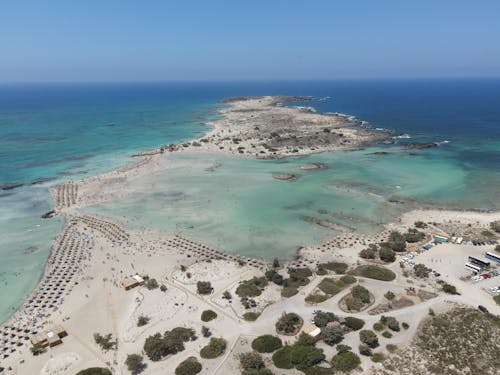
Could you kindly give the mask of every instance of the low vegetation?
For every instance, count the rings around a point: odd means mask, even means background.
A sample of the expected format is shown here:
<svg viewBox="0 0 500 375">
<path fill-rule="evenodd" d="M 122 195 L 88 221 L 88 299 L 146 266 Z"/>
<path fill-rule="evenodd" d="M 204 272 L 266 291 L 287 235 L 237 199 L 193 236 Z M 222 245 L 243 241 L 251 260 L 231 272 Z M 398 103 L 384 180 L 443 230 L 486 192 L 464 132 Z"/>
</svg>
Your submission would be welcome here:
<svg viewBox="0 0 500 375">
<path fill-rule="evenodd" d="M 218 357 L 224 353 L 226 349 L 227 344 L 225 340 L 221 338 L 211 338 L 209 344 L 202 348 L 200 352 L 200 356 L 205 359 L 212 359 Z"/>
<path fill-rule="evenodd" d="M 270 335 L 262 335 L 253 340 L 251 345 L 254 350 L 260 353 L 271 353 L 282 347 L 282 342 L 280 338 L 276 336 Z"/>
<path fill-rule="evenodd" d="M 497 374 L 500 367 L 500 357 L 495 355 L 498 351 L 498 338 L 500 334 L 500 318 L 489 314 L 485 314 L 475 309 L 465 308 L 456 308 L 445 313 L 428 317 L 419 328 L 413 346 L 408 350 L 400 350 L 384 361 L 385 368 L 392 368 L 394 373 L 398 372 L 411 373 L 457 374 L 462 372 L 472 374 Z"/>
<path fill-rule="evenodd" d="M 260 315 L 259 313 L 255 312 L 246 312 L 243 316 L 244 320 L 249 321 L 256 321 Z"/>
<path fill-rule="evenodd" d="M 344 351 L 335 355 L 332 359 L 332 364 L 334 369 L 338 371 L 345 372 L 349 372 L 357 368 L 361 363 L 359 356 L 354 353 L 350 351 Z"/>
<path fill-rule="evenodd" d="M 135 375 L 141 373 L 146 367 L 146 366 L 143 361 L 143 357 L 141 355 L 137 354 L 128 354 L 126 360 L 125 359 L 125 364 L 130 372 Z"/>
<path fill-rule="evenodd" d="M 347 270 L 348 266 L 346 263 L 340 262 L 329 262 L 325 263 L 322 263 L 318 266 L 320 267 L 327 270 L 334 272 L 337 274 L 344 274 Z"/>
<path fill-rule="evenodd" d="M 294 313 L 284 313 L 279 319 L 275 325 L 276 330 L 279 334 L 288 335 L 295 335 L 301 328 L 303 324 L 303 319 L 298 315 Z"/>
<path fill-rule="evenodd" d="M 198 294 L 203 295 L 207 295 L 212 293 L 213 289 L 210 282 L 208 281 L 198 281 L 197 284 L 197 290 Z"/>
<path fill-rule="evenodd" d="M 360 331 L 359 335 L 361 342 L 367 345 L 371 348 L 375 348 L 379 345 L 378 338 L 375 332 L 374 332 L 370 330 L 364 330 Z"/>
<path fill-rule="evenodd" d="M 111 333 L 104 335 L 104 336 L 98 333 L 94 333 L 93 337 L 95 342 L 102 350 L 107 351 L 111 350 L 116 349 L 116 340 L 113 340 L 112 334 Z"/>
<path fill-rule="evenodd" d="M 149 323 L 150 319 L 149 317 L 142 315 L 138 317 L 137 326 L 140 327 L 141 327 Z"/>
<path fill-rule="evenodd" d="M 184 350 L 184 342 L 192 341 L 196 339 L 195 333 L 193 329 L 181 327 L 176 327 L 170 331 L 166 331 L 163 335 L 159 333 L 153 335 L 146 338 L 143 348 L 143 350 L 150 360 L 155 361 L 159 361 L 168 355 L 175 354 Z"/>
<path fill-rule="evenodd" d="M 96 367 L 91 367 L 93 368 L 88 368 L 80 371 L 75 375 L 112 375 L 111 371 L 110 370 L 106 368 Z"/>
<path fill-rule="evenodd" d="M 194 375 L 200 373 L 202 370 L 202 366 L 199 362 L 196 357 L 190 356 L 192 357 L 189 357 L 183 361 L 176 367 L 175 371 L 175 375 Z"/>
<path fill-rule="evenodd" d="M 249 280 L 245 280 L 240 283 L 236 290 L 236 294 L 242 298 L 247 297 L 255 297 L 259 296 L 268 284 L 266 277 L 255 277 Z"/>
<path fill-rule="evenodd" d="M 240 364 L 242 368 L 242 375 L 272 375 L 271 371 L 265 368 L 265 364 L 261 355 L 257 353 L 253 352 L 246 352 L 248 353 L 243 353 L 239 355 Z"/>
<path fill-rule="evenodd" d="M 393 281 L 396 277 L 395 273 L 388 269 L 382 266 L 372 265 L 363 265 L 359 266 L 352 271 L 352 274 L 358 276 L 384 281 Z"/>
<path fill-rule="evenodd" d="M 217 313 L 212 310 L 204 310 L 201 315 L 201 320 L 204 322 L 208 322 L 217 318 Z"/>
</svg>

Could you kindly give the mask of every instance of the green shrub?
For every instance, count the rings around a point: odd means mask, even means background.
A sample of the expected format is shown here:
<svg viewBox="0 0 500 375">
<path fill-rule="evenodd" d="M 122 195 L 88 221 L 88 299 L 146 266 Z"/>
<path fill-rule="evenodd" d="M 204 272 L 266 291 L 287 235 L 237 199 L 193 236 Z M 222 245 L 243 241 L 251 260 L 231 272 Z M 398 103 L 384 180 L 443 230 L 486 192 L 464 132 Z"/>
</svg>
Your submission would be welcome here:
<svg viewBox="0 0 500 375">
<path fill-rule="evenodd" d="M 403 329 L 407 330 L 409 328 L 409 324 L 405 322 L 403 322 L 402 325 Z"/>
<path fill-rule="evenodd" d="M 324 343 L 330 346 L 336 345 L 337 344 L 343 340 L 343 332 L 341 328 L 337 327 L 331 327 L 327 326 L 321 329 L 321 338 L 323 339 Z"/>
<path fill-rule="evenodd" d="M 251 345 L 253 349 L 260 353 L 271 353 L 282 347 L 282 342 L 280 338 L 272 335 L 262 335 L 253 340 Z"/>
<path fill-rule="evenodd" d="M 421 278 L 426 278 L 429 276 L 429 272 L 424 264 L 416 264 L 413 269 L 414 273 L 415 276 Z"/>
<path fill-rule="evenodd" d="M 361 330 L 359 334 L 361 342 L 369 346 L 369 347 L 374 348 L 378 346 L 379 345 L 377 336 L 373 331 L 369 330 Z"/>
<path fill-rule="evenodd" d="M 277 285 L 282 285 L 284 280 L 283 276 L 273 269 L 271 269 L 265 272 L 265 276 L 268 281 L 272 282 Z"/>
<path fill-rule="evenodd" d="M 345 263 L 339 262 L 327 262 L 329 263 L 324 263 L 320 264 L 321 267 L 334 272 L 337 274 L 344 274 L 346 271 L 348 267 L 349 266 Z"/>
<path fill-rule="evenodd" d="M 348 310 L 351 311 L 360 311 L 363 307 L 364 305 L 359 299 L 348 296 L 344 301 Z"/>
<path fill-rule="evenodd" d="M 388 244 L 390 248 L 391 248 L 395 251 L 400 252 L 405 251 L 406 247 L 406 243 L 405 236 L 400 233 L 396 231 L 394 231 L 390 233 Z"/>
<path fill-rule="evenodd" d="M 459 295 L 459 294 L 455 286 L 449 284 L 445 282 L 445 283 L 442 284 L 442 289 L 444 292 L 448 294 Z"/>
<path fill-rule="evenodd" d="M 264 289 L 268 284 L 267 280 L 264 276 L 259 278 L 255 277 L 249 280 L 245 280 L 240 283 L 236 290 L 236 294 L 240 297 L 255 297 L 260 295 Z"/>
<path fill-rule="evenodd" d="M 148 278 L 145 283 L 145 287 L 149 290 L 157 289 L 159 286 L 158 282 L 153 278 Z"/>
<path fill-rule="evenodd" d="M 364 344 L 360 344 L 362 345 L 359 345 L 359 350 L 360 354 L 366 356 L 370 356 L 372 355 L 372 351 L 370 347 Z"/>
<path fill-rule="evenodd" d="M 354 298 L 359 299 L 362 303 L 366 303 L 365 304 L 370 302 L 370 294 L 368 290 L 362 286 L 361 285 L 357 285 L 351 288 L 351 294 Z"/>
<path fill-rule="evenodd" d="M 328 295 L 320 293 L 312 293 L 307 296 L 306 295 L 305 302 L 306 302 L 310 304 L 318 304 L 323 302 L 326 301 L 329 297 Z"/>
<path fill-rule="evenodd" d="M 500 305 L 500 294 L 498 295 L 497 295 L 493 297 L 495 302 L 496 302 L 497 305 Z"/>
<path fill-rule="evenodd" d="M 393 300 L 395 298 L 395 294 L 391 291 L 389 291 L 384 294 L 385 298 L 389 300 Z"/>
<path fill-rule="evenodd" d="M 393 344 L 388 344 L 387 343 L 386 348 L 390 353 L 394 353 L 397 349 L 397 346 Z"/>
<path fill-rule="evenodd" d="M 355 369 L 359 366 L 361 362 L 359 356 L 352 352 L 348 351 L 347 352 L 343 352 L 335 355 L 332 359 L 332 364 L 334 368 L 339 371 L 345 372 L 349 372 Z"/>
<path fill-rule="evenodd" d="M 111 350 L 116 348 L 116 340 L 113 340 L 112 335 L 111 333 L 108 334 L 103 336 L 98 333 L 94 333 L 93 337 L 95 342 L 102 350 L 106 351 Z"/>
<path fill-rule="evenodd" d="M 424 222 L 420 221 L 416 221 L 414 224 L 415 227 L 418 228 L 422 229 L 427 228 L 427 224 Z"/>
<path fill-rule="evenodd" d="M 379 251 L 379 256 L 381 260 L 387 263 L 390 263 L 395 261 L 396 257 L 395 251 L 391 248 L 390 247 L 382 246 Z"/>
<path fill-rule="evenodd" d="M 182 327 L 176 327 L 170 331 L 166 331 L 163 335 L 157 333 L 146 338 L 143 349 L 148 358 L 153 361 L 159 361 L 164 357 L 171 354 L 175 354 L 185 349 L 184 344 L 185 342 L 196 339 L 194 330 Z"/>
<path fill-rule="evenodd" d="M 318 288 L 323 292 L 328 295 L 332 296 L 338 293 L 342 290 L 343 284 L 344 283 L 339 280 L 338 280 L 330 278 L 325 278 L 318 284 Z"/>
<path fill-rule="evenodd" d="M 197 290 L 200 295 L 207 295 L 211 293 L 212 293 L 213 289 L 210 282 L 208 281 L 198 281 L 197 284 Z"/>
<path fill-rule="evenodd" d="M 346 326 L 355 331 L 359 330 L 364 327 L 365 322 L 361 319 L 360 319 L 353 317 L 347 317 L 345 318 L 346 324 Z"/>
<path fill-rule="evenodd" d="M 373 329 L 376 331 L 381 331 L 385 328 L 383 324 L 380 322 L 376 322 L 375 324 L 374 322 Z"/>
<path fill-rule="evenodd" d="M 272 359 L 274 366 L 281 369 L 291 369 L 295 366 L 294 365 L 291 361 L 290 355 L 291 351 L 291 347 L 289 346 L 285 346 L 273 353 Z"/>
<path fill-rule="evenodd" d="M 291 348 L 290 355 L 291 361 L 299 370 L 306 368 L 311 367 L 323 361 L 325 357 L 322 350 L 313 346 L 305 345 L 293 345 Z"/>
<path fill-rule="evenodd" d="M 386 317 L 385 320 L 385 322 L 383 322 L 387 327 L 393 331 L 397 331 L 396 332 L 400 331 L 399 323 L 396 318 L 392 317 Z"/>
<path fill-rule="evenodd" d="M 361 258 L 368 259 L 375 259 L 378 251 L 378 249 L 377 245 L 371 244 L 370 244 L 368 248 L 360 251 L 359 255 Z"/>
<path fill-rule="evenodd" d="M 298 293 L 298 289 L 295 287 L 284 287 L 281 291 L 281 296 L 285 298 L 289 298 L 297 294 Z"/>
<path fill-rule="evenodd" d="M 321 328 L 324 327 L 330 322 L 336 321 L 338 319 L 336 315 L 334 313 L 330 312 L 326 312 L 318 310 L 314 312 L 314 316 L 313 317 L 315 325 Z"/>
<path fill-rule="evenodd" d="M 376 363 L 381 362 L 385 360 L 383 353 L 377 352 L 379 353 L 375 353 L 371 356 L 371 360 Z"/>
<path fill-rule="evenodd" d="M 202 370 L 202 366 L 198 361 L 196 357 L 188 357 L 187 359 L 183 361 L 176 367 L 175 371 L 175 375 L 194 375 L 200 373 Z"/>
<path fill-rule="evenodd" d="M 244 353 L 240 354 L 239 359 L 240 359 L 240 363 L 243 369 L 248 371 L 255 370 L 259 370 L 265 368 L 265 365 L 261 355 L 257 353 L 253 352 L 246 352 L 248 353 Z"/>
<path fill-rule="evenodd" d="M 212 310 L 204 310 L 201 315 L 201 320 L 204 322 L 208 322 L 216 318 L 217 318 L 217 313 Z"/>
<path fill-rule="evenodd" d="M 358 280 L 353 276 L 349 275 L 345 275 L 341 277 L 340 280 L 341 281 L 345 284 L 352 284 L 356 282 Z"/>
<path fill-rule="evenodd" d="M 249 321 L 256 321 L 260 315 L 259 313 L 253 312 L 246 312 L 243 316 L 244 320 Z"/>
<path fill-rule="evenodd" d="M 227 344 L 225 340 L 221 338 L 213 338 L 213 336 L 210 340 L 209 344 L 202 348 L 200 352 L 200 356 L 205 359 L 212 359 L 217 357 L 223 354 L 226 348 Z"/>
<path fill-rule="evenodd" d="M 411 228 L 404 234 L 405 240 L 406 242 L 411 243 L 415 243 L 420 241 L 424 239 L 425 238 L 425 234 L 421 232 L 416 229 L 412 228 Z"/>
<path fill-rule="evenodd" d="M 294 313 L 282 313 L 284 314 L 280 317 L 275 326 L 277 332 L 281 334 L 290 335 L 294 335 L 299 331 L 302 326 L 303 322 L 302 318 L 298 315 Z"/>
<path fill-rule="evenodd" d="M 137 354 L 129 354 L 126 359 L 125 364 L 126 365 L 128 370 L 133 374 L 137 374 L 143 371 L 146 366 L 143 362 L 143 358 L 141 355 Z"/>
<path fill-rule="evenodd" d="M 105 368 L 95 367 L 91 367 L 93 368 L 88 368 L 80 371 L 75 375 L 112 375 L 111 371 L 109 369 Z"/>
<path fill-rule="evenodd" d="M 138 317 L 137 326 L 140 327 L 146 325 L 150 320 L 150 318 L 142 315 Z"/>
<path fill-rule="evenodd" d="M 383 337 L 388 338 L 392 338 L 393 335 L 388 331 L 384 331 L 382 334 Z"/>
<path fill-rule="evenodd" d="M 383 281 L 393 281 L 396 277 L 395 273 L 388 269 L 384 267 L 375 265 L 363 265 L 357 267 L 353 272 L 354 275 L 370 278 Z"/>
</svg>

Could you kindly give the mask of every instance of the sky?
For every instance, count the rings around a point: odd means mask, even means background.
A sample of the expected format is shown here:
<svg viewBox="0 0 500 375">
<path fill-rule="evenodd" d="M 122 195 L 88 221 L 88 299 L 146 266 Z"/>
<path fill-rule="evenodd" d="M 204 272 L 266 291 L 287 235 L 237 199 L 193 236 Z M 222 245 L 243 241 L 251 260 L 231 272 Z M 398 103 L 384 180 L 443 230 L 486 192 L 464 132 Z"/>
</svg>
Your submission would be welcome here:
<svg viewBox="0 0 500 375">
<path fill-rule="evenodd" d="M 0 5 L 0 82 L 119 81 L 306 79 L 366 78 L 479 77 L 500 77 L 500 0 L 425 0 L 413 1 L 391 0 L 265 0 L 238 1 L 214 0 L 178 0 L 127 0 L 43 1 L 1 0 Z"/>
</svg>

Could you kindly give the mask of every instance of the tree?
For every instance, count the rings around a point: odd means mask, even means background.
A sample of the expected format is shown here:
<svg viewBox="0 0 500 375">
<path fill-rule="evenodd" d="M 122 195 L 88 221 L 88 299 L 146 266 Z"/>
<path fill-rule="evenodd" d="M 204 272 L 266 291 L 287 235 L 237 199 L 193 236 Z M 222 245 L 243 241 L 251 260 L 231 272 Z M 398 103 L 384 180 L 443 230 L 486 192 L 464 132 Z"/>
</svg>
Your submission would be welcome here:
<svg viewBox="0 0 500 375">
<path fill-rule="evenodd" d="M 188 357 L 187 359 L 182 362 L 176 367 L 175 372 L 176 375 L 194 375 L 200 373 L 202 370 L 202 366 L 198 361 L 196 357 Z"/>
<path fill-rule="evenodd" d="M 197 284 L 197 290 L 199 294 L 203 295 L 207 295 L 211 293 L 213 289 L 210 282 L 208 281 L 198 281 Z"/>
<path fill-rule="evenodd" d="M 146 280 L 145 287 L 149 290 L 157 289 L 159 286 L 159 285 L 156 279 L 152 278 L 150 278 Z"/>
<path fill-rule="evenodd" d="M 359 334 L 361 342 L 362 342 L 369 346 L 369 347 L 374 348 L 378 346 L 379 344 L 377 335 L 373 331 L 369 330 L 361 330 Z"/>
<path fill-rule="evenodd" d="M 361 285 L 357 285 L 352 288 L 351 289 L 351 293 L 352 297 L 358 299 L 363 303 L 365 303 L 365 304 L 370 302 L 370 294 L 368 290 L 362 286 Z"/>
<path fill-rule="evenodd" d="M 202 326 L 201 330 L 203 337 L 209 337 L 211 336 L 211 332 L 209 328 L 205 326 Z"/>
<path fill-rule="evenodd" d="M 413 228 L 410 228 L 404 236 L 407 243 L 415 243 L 420 241 L 425 238 L 425 234 Z"/>
<path fill-rule="evenodd" d="M 133 374 L 138 374 L 143 371 L 146 366 L 143 362 L 143 358 L 141 355 L 137 354 L 129 354 L 126 359 L 125 364 L 126 365 L 128 370 Z"/>
<path fill-rule="evenodd" d="M 350 351 L 346 351 L 348 352 L 343 352 L 336 355 L 332 358 L 332 364 L 335 369 L 339 371 L 346 372 L 351 371 L 355 369 L 360 365 L 361 361 L 359 357 L 354 353 Z"/>
<path fill-rule="evenodd" d="M 360 251 L 359 255 L 361 258 L 368 259 L 375 259 L 378 249 L 378 248 L 376 245 L 372 244 L 370 244 L 368 248 L 365 249 Z"/>
<path fill-rule="evenodd" d="M 100 346 L 102 350 L 106 351 L 117 348 L 116 347 L 116 341 L 112 341 L 112 334 L 110 333 L 106 335 L 103 336 L 98 333 L 94 333 L 94 340 L 98 346 Z"/>
<path fill-rule="evenodd" d="M 231 293 L 227 290 L 223 292 L 222 298 L 224 299 L 231 300 L 232 298 L 232 297 Z"/>
<path fill-rule="evenodd" d="M 248 353 L 243 353 L 239 355 L 240 363 L 241 365 L 244 370 L 259 370 L 265 367 L 265 365 L 261 355 L 257 353 L 253 352 L 246 352 Z"/>
<path fill-rule="evenodd" d="M 332 346 L 336 344 L 337 344 L 343 340 L 343 333 L 341 329 L 337 327 L 330 327 L 328 326 L 323 328 L 321 332 L 321 336 L 324 342 L 328 345 Z"/>
<path fill-rule="evenodd" d="M 371 348 L 368 346 L 364 344 L 360 344 L 362 345 L 359 345 L 359 351 L 361 355 L 367 356 L 371 356 L 372 354 Z"/>
<path fill-rule="evenodd" d="M 381 246 L 379 252 L 379 256 L 381 260 L 388 263 L 393 262 L 395 261 L 396 257 L 394 250 L 389 247 L 383 246 Z"/>
<path fill-rule="evenodd" d="M 176 327 L 170 331 L 166 331 L 163 336 L 159 332 L 146 338 L 143 349 L 150 360 L 157 361 L 170 354 L 175 354 L 185 349 L 184 342 L 196 339 L 194 330 L 182 327 Z"/>
<path fill-rule="evenodd" d="M 325 357 L 322 350 L 314 347 L 315 346 L 297 345 L 293 345 L 290 354 L 291 361 L 298 369 L 303 368 L 311 367 L 319 363 L 325 359 Z"/>
<path fill-rule="evenodd" d="M 414 267 L 414 273 L 416 277 L 423 278 L 427 278 L 429 274 L 429 272 L 424 264 L 416 264 Z"/>
<path fill-rule="evenodd" d="M 390 248 L 391 248 L 395 251 L 400 252 L 404 251 L 406 248 L 406 241 L 404 236 L 400 233 L 396 231 L 394 231 L 390 233 L 388 244 Z"/>
<path fill-rule="evenodd" d="M 349 351 L 352 349 L 350 346 L 342 344 L 340 344 L 336 346 L 337 352 L 337 353 L 341 353 Z"/>
<path fill-rule="evenodd" d="M 393 300 L 395 298 L 395 294 L 391 291 L 389 291 L 384 294 L 385 298 L 389 300 Z"/>
<path fill-rule="evenodd" d="M 359 330 L 360 329 L 364 326 L 365 322 L 361 319 L 360 319 L 353 317 L 346 317 L 345 319 L 346 323 L 346 326 L 355 331 Z"/>
<path fill-rule="evenodd" d="M 318 310 L 314 312 L 314 317 L 313 317 L 315 325 L 321 328 L 326 326 L 329 322 L 332 322 L 338 320 L 337 316 L 333 313 L 331 312 L 326 312 Z"/>
<path fill-rule="evenodd" d="M 150 318 L 142 315 L 138 317 L 137 326 L 140 327 L 146 325 L 150 320 Z"/>
<path fill-rule="evenodd" d="M 282 347 L 282 342 L 280 338 L 272 335 L 262 335 L 253 340 L 251 345 L 253 349 L 260 353 L 271 353 L 278 349 Z"/>
<path fill-rule="evenodd" d="M 276 258 L 274 258 L 273 261 L 273 268 L 278 268 L 280 267 L 280 263 L 278 259 Z"/>
<path fill-rule="evenodd" d="M 283 313 L 283 314 L 278 321 L 275 326 L 278 333 L 289 334 L 295 334 L 299 330 L 303 323 L 302 318 L 294 313 Z"/>
<path fill-rule="evenodd" d="M 200 352 L 200 355 L 202 358 L 209 359 L 215 358 L 223 354 L 226 348 L 227 344 L 225 340 L 221 338 L 213 338 L 213 336 L 210 340 L 209 344 L 202 348 Z"/>
<path fill-rule="evenodd" d="M 267 280 L 272 282 L 276 284 L 277 285 L 282 285 L 283 283 L 283 276 L 273 269 L 272 269 L 265 272 L 265 276 Z"/>
</svg>

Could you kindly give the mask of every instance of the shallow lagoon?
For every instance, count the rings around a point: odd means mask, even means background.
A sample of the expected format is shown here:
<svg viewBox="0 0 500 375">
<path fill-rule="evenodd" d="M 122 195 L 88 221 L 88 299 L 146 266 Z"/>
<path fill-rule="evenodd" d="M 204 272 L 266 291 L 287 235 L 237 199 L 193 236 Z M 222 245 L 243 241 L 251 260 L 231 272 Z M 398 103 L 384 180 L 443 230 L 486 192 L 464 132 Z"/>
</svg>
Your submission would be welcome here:
<svg viewBox="0 0 500 375">
<path fill-rule="evenodd" d="M 89 207 L 88 212 L 112 217 L 130 227 L 151 227 L 179 234 L 211 244 L 226 251 L 252 256 L 290 258 L 300 246 L 320 243 L 339 234 L 338 230 L 323 227 L 311 222 L 310 218 L 320 219 L 348 228 L 367 233 L 375 231 L 405 210 L 423 207 L 448 207 L 470 209 L 497 208 L 500 201 L 496 190 L 490 188 L 500 181 L 498 173 L 469 170 L 453 157 L 454 151 L 446 146 L 434 149 L 410 152 L 395 146 L 344 152 L 329 153 L 279 160 L 256 160 L 244 158 L 197 154 L 172 154 L 169 158 L 174 167 L 129 184 L 128 189 L 133 192 L 119 201 Z M 323 170 L 302 171 L 300 165 L 313 162 L 324 163 L 327 168 Z M 299 176 L 295 181 L 282 181 L 271 178 L 274 173 L 290 173 Z"/>
</svg>

